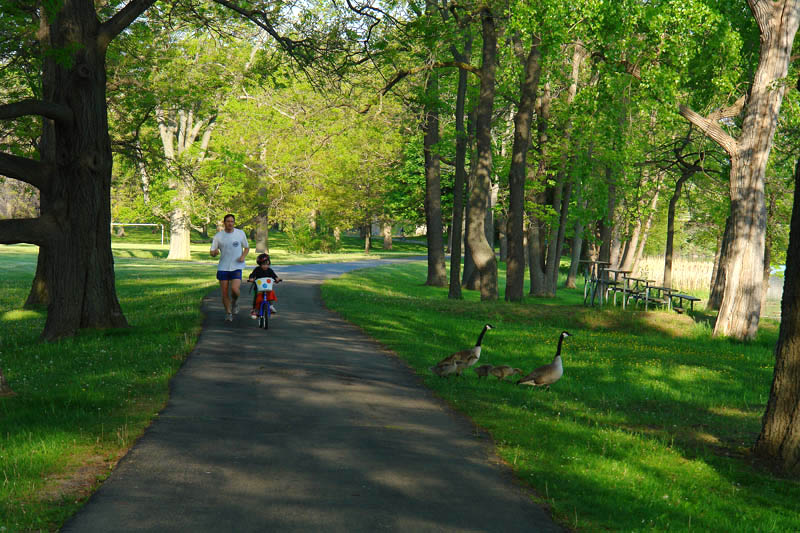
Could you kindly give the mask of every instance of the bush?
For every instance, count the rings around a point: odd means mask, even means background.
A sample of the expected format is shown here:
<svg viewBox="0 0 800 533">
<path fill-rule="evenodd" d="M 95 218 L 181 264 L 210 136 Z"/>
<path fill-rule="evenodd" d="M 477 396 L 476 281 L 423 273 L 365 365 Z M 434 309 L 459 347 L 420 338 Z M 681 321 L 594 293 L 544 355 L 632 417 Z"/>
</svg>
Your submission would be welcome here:
<svg viewBox="0 0 800 533">
<path fill-rule="evenodd" d="M 288 246 L 288 250 L 293 253 L 308 253 L 315 252 L 330 253 L 334 252 L 339 248 L 339 244 L 331 234 L 325 233 L 315 233 L 308 227 L 301 227 L 287 230 Z"/>
</svg>

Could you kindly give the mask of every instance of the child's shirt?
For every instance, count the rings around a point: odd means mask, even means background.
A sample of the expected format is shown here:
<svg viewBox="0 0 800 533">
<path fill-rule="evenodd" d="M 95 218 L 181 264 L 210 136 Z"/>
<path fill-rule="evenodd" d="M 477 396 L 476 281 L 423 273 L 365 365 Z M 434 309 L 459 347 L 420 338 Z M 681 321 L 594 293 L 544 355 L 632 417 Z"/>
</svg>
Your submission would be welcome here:
<svg viewBox="0 0 800 533">
<path fill-rule="evenodd" d="M 248 279 L 252 280 L 257 279 L 268 277 L 272 278 L 273 280 L 277 280 L 278 278 L 277 274 L 273 271 L 271 267 L 264 269 L 261 266 L 257 266 L 252 272 L 249 276 Z"/>
</svg>

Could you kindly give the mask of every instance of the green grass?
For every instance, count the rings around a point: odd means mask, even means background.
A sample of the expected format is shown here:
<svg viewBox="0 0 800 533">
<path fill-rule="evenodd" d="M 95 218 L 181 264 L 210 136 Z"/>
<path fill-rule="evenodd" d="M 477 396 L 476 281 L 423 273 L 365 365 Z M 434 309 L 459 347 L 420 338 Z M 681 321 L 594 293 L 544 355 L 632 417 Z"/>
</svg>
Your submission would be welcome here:
<svg viewBox="0 0 800 533">
<path fill-rule="evenodd" d="M 533 488 L 539 501 L 551 507 L 558 522 L 579 530 L 611 530 L 800 531 L 800 483 L 773 477 L 753 461 L 748 452 L 758 433 L 770 388 L 777 330 L 775 322 L 764 321 L 756 342 L 746 344 L 711 338 L 711 317 L 698 312 L 694 317 L 667 312 L 584 308 L 581 291 L 560 290 L 554 300 L 527 298 L 522 305 L 501 302 L 481 303 L 477 294 L 467 291 L 463 301 L 447 300 L 447 289 L 424 287 L 425 264 L 416 264 L 359 271 L 325 283 L 322 296 L 331 307 L 406 360 L 438 395 L 491 433 L 501 457 Z M 552 360 L 560 331 L 567 330 L 574 335 L 564 341 L 565 376 L 548 392 L 499 382 L 494 378 L 479 379 L 470 370 L 461 378 L 441 379 L 427 369 L 448 353 L 473 345 L 484 322 L 496 325 L 486 336 L 480 363 L 507 364 L 528 370 Z"/>
<path fill-rule="evenodd" d="M 101 332 L 84 332 L 75 338 L 49 344 L 38 341 L 45 322 L 45 310 L 22 310 L 36 266 L 37 247 L 28 245 L 0 246 L 0 362 L 0 366 L 17 397 L 0 400 L 0 531 L 54 530 L 82 504 L 86 497 L 141 433 L 166 402 L 169 381 L 194 346 L 201 326 L 200 299 L 217 284 L 214 275 L 216 260 L 208 256 L 209 243 L 195 242 L 192 246 L 192 262 L 164 262 L 169 246 L 160 246 L 160 234 L 152 235 L 148 230 L 133 228 L 125 239 L 113 238 L 118 297 L 131 328 Z M 271 253 L 276 270 L 283 264 L 425 254 L 424 245 L 397 241 L 391 253 L 380 248 L 370 255 L 362 254 L 362 240 L 344 237 L 342 249 L 336 254 L 299 255 L 287 252 L 285 235 L 273 231 L 270 241 Z M 255 265 L 255 253 L 250 253 L 249 263 Z"/>
<path fill-rule="evenodd" d="M 75 338 L 53 343 L 41 343 L 38 339 L 44 324 L 45 312 L 22 310 L 36 264 L 36 248 L 31 246 L 10 246 L 0 249 L 0 365 L 17 396 L 0 402 L 0 531 L 53 530 L 74 513 L 99 480 L 108 475 L 110 469 L 167 401 L 168 383 L 194 345 L 201 323 L 200 303 L 203 296 L 216 284 L 212 265 L 176 264 L 158 260 L 118 259 L 116 266 L 117 291 L 131 328 L 101 332 L 84 332 Z"/>
<path fill-rule="evenodd" d="M 300 254 L 289 251 L 289 240 L 284 232 L 271 231 L 269 238 L 269 252 L 276 269 L 282 264 L 302 264 L 326 262 L 341 262 L 366 259 L 386 258 L 419 255 L 427 255 L 427 247 L 423 244 L 425 236 L 410 241 L 397 239 L 393 240 L 392 250 L 384 250 L 382 238 L 373 238 L 370 254 L 364 253 L 364 240 L 354 236 L 342 236 L 340 249 L 333 253 L 324 253 L 320 252 Z M 160 230 L 155 235 L 145 228 L 134 227 L 126 229 L 126 237 L 112 236 L 112 248 L 116 257 L 129 258 L 163 259 L 167 257 L 169 250 L 168 242 L 161 246 Z M 193 261 L 211 262 L 216 263 L 208 254 L 211 238 L 204 238 L 193 230 L 191 237 L 191 257 Z M 250 239 L 251 250 L 248 262 L 255 265 L 255 243 Z"/>
</svg>

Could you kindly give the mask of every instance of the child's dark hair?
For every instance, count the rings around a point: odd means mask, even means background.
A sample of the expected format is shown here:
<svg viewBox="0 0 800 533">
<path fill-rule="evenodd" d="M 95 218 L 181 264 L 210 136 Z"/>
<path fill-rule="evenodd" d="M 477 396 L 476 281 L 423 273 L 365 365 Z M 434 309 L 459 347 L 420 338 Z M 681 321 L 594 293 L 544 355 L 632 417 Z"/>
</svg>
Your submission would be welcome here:
<svg viewBox="0 0 800 533">
<path fill-rule="evenodd" d="M 265 263 L 267 264 L 271 264 L 271 261 L 269 255 L 265 253 L 261 253 L 257 258 L 257 264 L 261 265 Z"/>
</svg>

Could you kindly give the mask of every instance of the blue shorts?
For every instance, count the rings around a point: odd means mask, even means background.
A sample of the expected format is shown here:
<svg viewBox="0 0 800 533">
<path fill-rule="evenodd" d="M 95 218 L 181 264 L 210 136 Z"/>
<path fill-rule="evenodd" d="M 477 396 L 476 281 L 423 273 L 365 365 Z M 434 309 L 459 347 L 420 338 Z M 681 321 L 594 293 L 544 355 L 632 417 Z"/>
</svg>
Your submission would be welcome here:
<svg viewBox="0 0 800 533">
<path fill-rule="evenodd" d="M 218 280 L 223 281 L 237 279 L 242 280 L 242 269 L 237 270 L 229 271 L 217 271 L 217 276 L 216 276 Z"/>
</svg>

